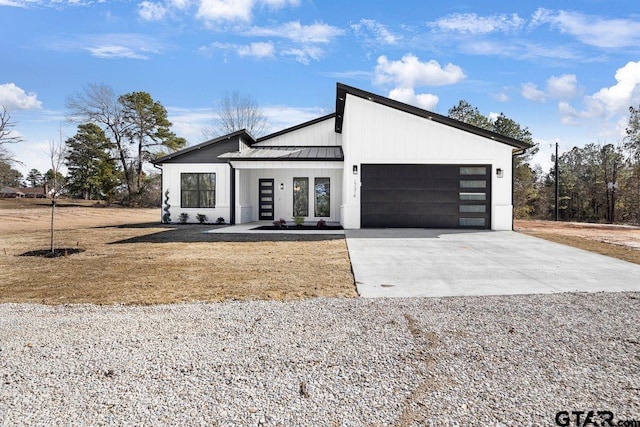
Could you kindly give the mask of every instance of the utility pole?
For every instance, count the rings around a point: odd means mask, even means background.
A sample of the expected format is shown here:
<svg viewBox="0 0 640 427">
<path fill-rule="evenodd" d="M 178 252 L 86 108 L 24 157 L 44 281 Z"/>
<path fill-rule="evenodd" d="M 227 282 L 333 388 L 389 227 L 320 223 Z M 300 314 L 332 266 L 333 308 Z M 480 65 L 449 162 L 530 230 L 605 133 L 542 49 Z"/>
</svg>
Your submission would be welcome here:
<svg viewBox="0 0 640 427">
<path fill-rule="evenodd" d="M 559 221 L 559 181 L 558 158 L 558 141 L 555 144 L 555 166 L 554 170 L 555 174 L 555 221 Z"/>
</svg>

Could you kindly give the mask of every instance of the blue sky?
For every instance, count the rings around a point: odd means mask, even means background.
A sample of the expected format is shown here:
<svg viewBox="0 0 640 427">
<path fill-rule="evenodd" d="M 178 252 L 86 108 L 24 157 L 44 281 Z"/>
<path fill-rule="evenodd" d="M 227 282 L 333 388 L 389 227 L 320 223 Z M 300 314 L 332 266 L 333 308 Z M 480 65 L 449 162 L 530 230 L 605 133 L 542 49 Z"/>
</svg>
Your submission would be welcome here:
<svg viewBox="0 0 640 427">
<path fill-rule="evenodd" d="M 265 110 L 273 131 L 324 115 L 334 107 L 336 81 L 442 113 L 464 98 L 486 115 L 503 113 L 529 128 L 542 150 L 535 160 L 547 167 L 552 144 L 558 140 L 562 151 L 591 142 L 620 143 L 628 118 L 628 106 L 640 106 L 640 4 L 637 0 L 471 1 L 433 2 L 429 1 L 211 0 L 147 0 L 143 1 L 79 0 L 0 0 L 1 56 L 0 65 L 0 104 L 7 106 L 25 142 L 8 147 L 26 164 L 20 170 L 49 169 L 46 151 L 49 140 L 75 135 L 75 126 L 65 122 L 65 99 L 90 83 L 107 83 L 119 94 L 145 90 L 167 108 L 176 133 L 194 144 L 203 141 L 202 128 L 212 120 L 214 104 L 231 90 L 252 96 Z"/>
</svg>

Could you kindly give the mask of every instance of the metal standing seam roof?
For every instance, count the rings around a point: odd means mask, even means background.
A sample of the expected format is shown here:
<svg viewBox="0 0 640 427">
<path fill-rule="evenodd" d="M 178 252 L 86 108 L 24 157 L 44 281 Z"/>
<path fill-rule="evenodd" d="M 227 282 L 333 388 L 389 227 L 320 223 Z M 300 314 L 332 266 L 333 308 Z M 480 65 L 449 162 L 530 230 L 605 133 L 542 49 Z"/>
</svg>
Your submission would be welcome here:
<svg viewBox="0 0 640 427">
<path fill-rule="evenodd" d="M 218 158 L 233 160 L 249 160 L 254 161 L 258 160 L 279 161 L 305 161 L 316 160 L 339 161 L 344 160 L 344 155 L 341 146 L 270 146 L 266 147 L 252 147 L 240 152 L 222 154 Z"/>
</svg>

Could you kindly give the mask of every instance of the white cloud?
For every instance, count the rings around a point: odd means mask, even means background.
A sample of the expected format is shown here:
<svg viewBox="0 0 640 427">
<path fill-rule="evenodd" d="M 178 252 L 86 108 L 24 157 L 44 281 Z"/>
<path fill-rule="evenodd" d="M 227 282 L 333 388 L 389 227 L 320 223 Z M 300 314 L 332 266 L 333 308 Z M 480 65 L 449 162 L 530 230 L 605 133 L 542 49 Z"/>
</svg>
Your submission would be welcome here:
<svg viewBox="0 0 640 427">
<path fill-rule="evenodd" d="M 438 96 L 429 93 L 421 94 L 416 94 L 413 88 L 399 87 L 390 91 L 388 97 L 395 100 L 419 107 L 420 108 L 428 110 L 435 110 L 439 100 Z"/>
<path fill-rule="evenodd" d="M 260 59 L 263 58 L 269 58 L 274 57 L 274 53 L 275 51 L 273 43 L 261 42 L 255 42 L 248 45 L 238 47 L 237 51 L 239 56 L 249 56 Z"/>
<path fill-rule="evenodd" d="M 572 125 L 577 124 L 578 120 L 580 117 L 580 113 L 567 102 L 566 101 L 562 101 L 558 103 L 558 110 L 560 114 L 561 118 L 561 123 L 565 125 Z"/>
<path fill-rule="evenodd" d="M 564 74 L 560 76 L 551 76 L 547 81 L 547 93 L 550 97 L 558 99 L 572 99 L 577 93 L 577 77 L 573 74 Z"/>
<path fill-rule="evenodd" d="M 577 125 L 587 120 L 587 124 L 600 123 L 601 129 L 599 135 L 610 137 L 623 137 L 624 133 L 619 124 L 628 119 L 628 107 L 640 104 L 640 61 L 637 62 L 630 62 L 616 71 L 615 76 L 616 84 L 609 87 L 605 87 L 592 94 L 582 98 L 582 108 L 576 107 L 565 101 L 558 103 L 558 109 L 562 123 L 568 125 Z"/>
<path fill-rule="evenodd" d="M 204 141 L 203 131 L 210 129 L 214 114 L 214 108 L 183 108 L 167 106 L 169 119 L 173 124 L 172 128 L 178 136 L 186 138 L 191 146 Z M 319 117 L 328 113 L 322 107 L 296 107 L 273 105 L 267 105 L 261 107 L 268 123 L 268 132 L 275 132 Z"/>
<path fill-rule="evenodd" d="M 144 60 L 149 59 L 150 54 L 156 54 L 162 51 L 164 47 L 157 39 L 143 34 L 133 33 L 109 33 L 96 35 L 88 34 L 72 38 L 55 40 L 55 38 L 49 41 L 49 48 L 56 51 L 66 52 L 87 51 L 93 56 L 104 59 L 122 58 Z"/>
<path fill-rule="evenodd" d="M 523 97 L 529 100 L 539 102 L 543 102 L 546 100 L 547 96 L 544 91 L 539 90 L 534 83 L 529 82 L 522 85 L 521 93 Z"/>
<path fill-rule="evenodd" d="M 4 84 L 0 84 L 0 105 L 6 106 L 8 109 L 23 110 L 28 110 L 39 109 L 42 107 L 42 103 L 37 98 L 37 94 L 32 92 L 27 93 L 21 88 L 12 83 L 8 83 Z"/>
<path fill-rule="evenodd" d="M 310 25 L 303 25 L 298 21 L 292 21 L 279 26 L 269 27 L 253 27 L 243 32 L 243 35 L 258 37 L 276 37 L 283 38 L 303 43 L 328 43 L 337 37 L 344 34 L 344 30 L 321 22 L 317 22 Z"/>
<path fill-rule="evenodd" d="M 133 59 L 146 60 L 150 58 L 145 55 L 135 51 L 134 49 L 125 46 L 117 45 L 102 45 L 100 46 L 86 47 L 85 49 L 90 52 L 92 56 L 103 59 L 111 59 L 120 58 Z"/>
<path fill-rule="evenodd" d="M 213 108 L 196 108 L 190 109 L 167 106 L 167 110 L 169 119 L 172 123 L 172 129 L 179 137 L 184 137 L 191 145 L 203 142 L 203 129 L 210 125 L 214 115 Z"/>
<path fill-rule="evenodd" d="M 250 22 L 251 19 L 252 9 L 254 5 L 254 0 L 202 0 L 196 15 L 196 17 L 207 21 L 219 22 L 220 21 L 237 21 Z"/>
<path fill-rule="evenodd" d="M 138 5 L 138 13 L 141 18 L 146 21 L 160 21 L 166 16 L 167 10 L 164 6 L 158 3 L 148 1 L 144 1 Z"/>
<path fill-rule="evenodd" d="M 418 57 L 412 54 L 406 54 L 398 61 L 389 61 L 386 56 L 379 56 L 375 70 L 374 82 L 378 84 L 393 83 L 402 87 L 411 87 L 423 85 L 432 86 L 437 86 L 453 84 L 458 82 L 466 78 L 466 76 L 460 67 L 450 63 L 443 67 L 435 60 L 430 60 L 426 62 L 421 62 Z"/>
<path fill-rule="evenodd" d="M 296 107 L 272 105 L 268 105 L 262 108 L 264 114 L 267 119 L 268 125 L 268 132 L 275 132 L 315 119 L 328 113 L 329 112 L 320 107 Z"/>
<path fill-rule="evenodd" d="M 93 4 L 95 0 L 90 0 L 86 1 L 82 0 L 17 0 L 0 0 L 0 6 L 18 7 L 22 8 L 43 7 L 61 8 L 63 6 L 89 6 Z"/>
<path fill-rule="evenodd" d="M 551 98 L 563 100 L 568 100 L 576 96 L 577 92 L 577 77 L 573 74 L 564 74 L 560 76 L 551 76 L 546 82 L 546 88 L 544 91 L 539 89 L 534 83 L 529 82 L 522 85 L 521 95 L 526 99 L 537 102 L 545 102 L 547 98 Z"/>
<path fill-rule="evenodd" d="M 366 37 L 365 29 L 373 35 L 373 42 L 385 45 L 393 45 L 397 44 L 401 37 L 392 33 L 386 26 L 372 19 L 361 19 L 359 23 L 351 25 L 352 30 L 358 35 L 362 35 Z"/>
<path fill-rule="evenodd" d="M 279 9 L 290 5 L 291 6 L 297 6 L 301 3 L 300 2 L 299 0 L 261 0 L 261 4 L 262 3 L 266 5 L 275 9 Z"/>
<path fill-rule="evenodd" d="M 246 45 L 241 45 L 230 43 L 213 42 L 208 46 L 199 47 L 198 52 L 207 56 L 213 51 L 218 50 L 226 52 L 234 52 L 241 57 L 252 57 L 259 59 L 271 58 L 275 56 L 275 48 L 273 44 L 269 42 L 257 42 Z"/>
<path fill-rule="evenodd" d="M 629 106 L 640 104 L 640 61 L 636 62 L 629 62 L 623 67 L 617 70 L 615 76 L 617 83 L 610 87 L 601 89 L 591 96 L 587 98 L 590 104 L 601 104 L 603 110 L 610 114 L 622 113 L 628 111 Z"/>
<path fill-rule="evenodd" d="M 323 72 L 322 71 L 321 75 L 334 79 L 341 80 L 345 79 L 356 80 L 360 80 L 371 79 L 373 75 L 371 71 L 357 70 L 349 70 L 345 71 Z"/>
<path fill-rule="evenodd" d="M 256 5 L 263 5 L 273 9 L 279 9 L 288 6 L 299 6 L 299 0 L 201 0 L 196 17 L 209 22 L 251 22 L 253 11 Z M 178 0 L 176 1 L 183 2 L 188 0 Z"/>
<path fill-rule="evenodd" d="M 0 6 L 4 6 L 15 7 L 25 8 L 28 6 L 28 2 L 26 2 L 18 0 L 0 0 Z"/>
<path fill-rule="evenodd" d="M 567 11 L 562 10 L 558 11 L 551 11 L 543 9 L 534 14 L 536 24 L 547 23 L 559 28 L 561 32 L 572 35 L 585 44 L 602 48 L 637 47 L 640 42 L 640 21 L 632 19 L 604 19 L 598 16 L 586 15 L 579 12 Z"/>
<path fill-rule="evenodd" d="M 431 27 L 444 31 L 448 31 L 469 34 L 483 34 L 499 32 L 510 32 L 521 29 L 525 25 L 525 20 L 521 18 L 516 14 L 507 15 L 499 14 L 488 16 L 479 16 L 474 13 L 467 13 L 463 14 L 453 14 L 428 24 Z"/>
<path fill-rule="evenodd" d="M 167 4 L 168 5 L 175 9 L 182 10 L 186 9 L 192 4 L 192 0 L 169 0 Z"/>
<path fill-rule="evenodd" d="M 495 99 L 500 102 L 507 102 L 510 100 L 509 95 L 505 92 L 507 91 L 502 91 L 494 96 Z"/>
<path fill-rule="evenodd" d="M 283 55 L 295 57 L 295 60 L 303 64 L 308 65 L 312 59 L 317 61 L 323 56 L 324 52 L 322 49 L 316 46 L 302 46 L 302 47 L 286 49 L 282 51 Z"/>
</svg>

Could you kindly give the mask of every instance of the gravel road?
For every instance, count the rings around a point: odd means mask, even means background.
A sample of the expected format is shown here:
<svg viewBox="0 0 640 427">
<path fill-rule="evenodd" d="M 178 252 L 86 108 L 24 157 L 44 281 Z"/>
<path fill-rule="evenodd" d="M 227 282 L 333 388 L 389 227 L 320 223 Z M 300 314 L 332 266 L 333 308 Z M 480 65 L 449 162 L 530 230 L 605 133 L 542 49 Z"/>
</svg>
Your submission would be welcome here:
<svg viewBox="0 0 640 427">
<path fill-rule="evenodd" d="M 586 294 L 412 299 L 320 299 L 285 302 L 258 301 L 147 306 L 50 306 L 19 304 L 0 304 L 0 421 L 4 425 L 180 425 L 235 426 L 477 426 L 551 426 L 558 411 L 611 411 L 617 420 L 640 419 L 640 293 Z"/>
</svg>

